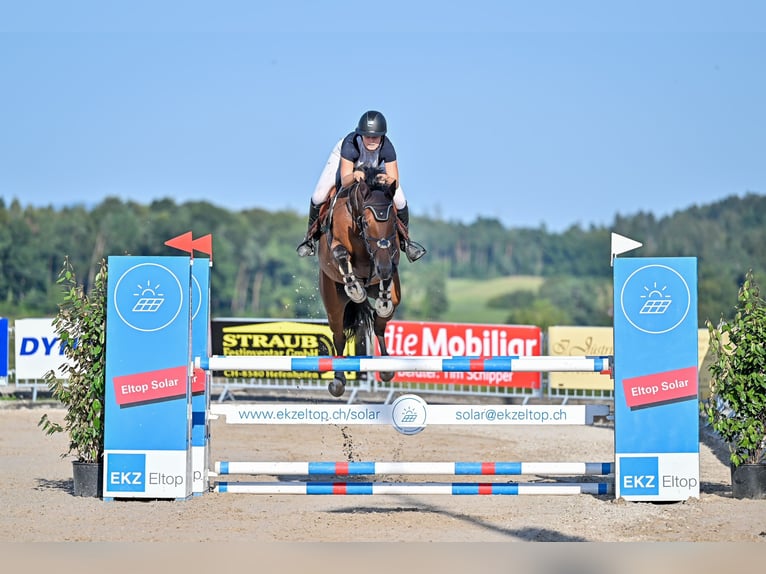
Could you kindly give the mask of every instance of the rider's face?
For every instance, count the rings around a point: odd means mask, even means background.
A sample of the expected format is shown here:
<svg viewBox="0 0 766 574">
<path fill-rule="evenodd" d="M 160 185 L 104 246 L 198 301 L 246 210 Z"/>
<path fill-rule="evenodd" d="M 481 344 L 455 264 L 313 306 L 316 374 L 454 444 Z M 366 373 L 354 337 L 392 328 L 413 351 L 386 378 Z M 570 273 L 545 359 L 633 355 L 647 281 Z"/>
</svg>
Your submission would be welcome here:
<svg viewBox="0 0 766 574">
<path fill-rule="evenodd" d="M 362 136 L 363 143 L 366 149 L 370 151 L 375 151 L 380 145 L 382 138 L 381 136 Z"/>
</svg>

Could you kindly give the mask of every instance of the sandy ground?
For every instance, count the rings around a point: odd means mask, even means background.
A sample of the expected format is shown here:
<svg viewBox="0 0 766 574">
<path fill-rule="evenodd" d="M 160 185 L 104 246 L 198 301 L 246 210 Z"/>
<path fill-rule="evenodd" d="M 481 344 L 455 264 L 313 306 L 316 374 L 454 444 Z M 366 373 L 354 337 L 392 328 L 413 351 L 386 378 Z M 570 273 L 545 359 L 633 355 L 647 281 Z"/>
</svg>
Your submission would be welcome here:
<svg viewBox="0 0 766 574">
<path fill-rule="evenodd" d="M 277 542 L 507 542 L 530 541 L 608 542 L 766 542 L 766 501 L 732 499 L 725 450 L 701 427 L 701 498 L 683 503 L 628 503 L 609 496 L 450 496 L 428 495 L 337 496 L 207 494 L 184 501 L 104 501 L 73 496 L 71 459 L 60 457 L 67 443 L 64 435 L 46 436 L 36 425 L 44 411 L 55 420 L 63 419 L 63 411 L 54 405 L 20 406 L 15 401 L 2 401 L 0 411 L 0 542 Z M 212 422 L 212 460 L 334 461 L 339 460 L 418 461 L 613 461 L 613 429 L 607 424 L 585 427 L 430 427 L 416 436 L 404 436 L 386 427 L 312 427 L 228 425 L 220 419 Z M 397 477 L 393 480 L 420 481 L 423 477 Z M 467 480 L 463 478 L 437 477 L 430 480 Z M 546 477 L 528 477 L 522 480 L 540 480 Z"/>
</svg>

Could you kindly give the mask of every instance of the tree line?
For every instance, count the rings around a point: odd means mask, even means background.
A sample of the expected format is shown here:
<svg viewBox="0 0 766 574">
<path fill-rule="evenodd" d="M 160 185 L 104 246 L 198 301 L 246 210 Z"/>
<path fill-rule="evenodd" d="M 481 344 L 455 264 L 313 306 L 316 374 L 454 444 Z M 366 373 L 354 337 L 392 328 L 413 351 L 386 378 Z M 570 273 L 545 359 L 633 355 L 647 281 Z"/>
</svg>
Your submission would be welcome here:
<svg viewBox="0 0 766 574">
<path fill-rule="evenodd" d="M 692 256 L 698 258 L 700 323 L 732 317 L 739 287 L 750 268 L 759 282 L 766 283 L 766 196 L 752 193 L 682 210 L 661 218 L 643 212 L 630 216 L 616 216 L 611 226 L 574 226 L 557 234 L 544 228 L 506 228 L 496 219 L 482 217 L 469 224 L 412 215 L 413 228 L 430 253 L 416 264 L 403 263 L 401 273 L 406 296 L 397 318 L 439 320 L 449 308 L 445 287 L 450 278 L 484 279 L 517 275 L 543 277 L 542 287 L 534 291 L 518 291 L 494 298 L 489 305 L 507 312 L 506 323 L 592 325 L 611 325 L 611 269 L 608 263 L 612 230 L 643 242 L 640 256 Z M 22 206 L 17 199 L 7 202 L 0 197 L 0 315 L 11 318 L 55 315 L 61 296 L 56 280 L 67 255 L 86 290 L 93 284 L 100 260 L 111 255 L 179 255 L 163 242 L 191 229 L 195 237 L 210 233 L 213 237 L 212 314 L 218 317 L 323 318 L 324 313 L 316 287 L 318 270 L 316 258 L 298 258 L 294 248 L 305 231 L 305 214 L 257 209 L 231 211 L 206 202 L 177 203 L 172 199 L 159 199 L 147 205 L 108 197 L 92 208 L 77 205 L 63 208 Z"/>
</svg>

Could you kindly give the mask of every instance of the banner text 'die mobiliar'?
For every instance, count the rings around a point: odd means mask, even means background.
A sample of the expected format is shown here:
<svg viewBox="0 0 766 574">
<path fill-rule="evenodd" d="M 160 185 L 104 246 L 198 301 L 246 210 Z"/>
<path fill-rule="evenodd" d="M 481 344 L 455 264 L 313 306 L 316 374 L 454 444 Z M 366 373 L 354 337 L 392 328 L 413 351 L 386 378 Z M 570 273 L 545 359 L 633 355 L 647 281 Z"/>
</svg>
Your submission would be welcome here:
<svg viewBox="0 0 766 574">
<path fill-rule="evenodd" d="M 474 356 L 479 357 L 502 356 L 541 356 L 541 330 L 538 326 L 468 324 L 424 322 L 390 321 L 385 332 L 385 342 L 389 354 L 393 356 Z M 393 380 L 399 382 L 490 386 L 539 389 L 541 385 L 541 374 L 520 372 L 398 372 Z"/>
</svg>

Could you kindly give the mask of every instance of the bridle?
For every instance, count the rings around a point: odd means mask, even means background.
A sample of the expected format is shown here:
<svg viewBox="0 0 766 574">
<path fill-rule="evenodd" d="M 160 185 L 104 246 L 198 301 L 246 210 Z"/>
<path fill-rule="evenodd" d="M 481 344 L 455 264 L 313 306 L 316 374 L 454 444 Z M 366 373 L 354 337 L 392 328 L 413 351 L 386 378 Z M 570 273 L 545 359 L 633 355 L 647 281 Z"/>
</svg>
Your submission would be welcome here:
<svg viewBox="0 0 766 574">
<path fill-rule="evenodd" d="M 393 272 L 398 262 L 398 249 L 396 244 L 397 230 L 393 204 L 393 200 L 388 198 L 383 192 L 370 191 L 371 201 L 363 201 L 359 182 L 350 192 L 349 197 L 348 208 L 363 241 L 371 262 L 378 262 L 381 250 L 388 250 Z M 393 217 L 393 222 L 390 226 L 390 232 L 384 236 L 378 236 L 371 232 L 371 225 L 365 214 L 368 210 L 375 220 L 381 222 L 390 222 Z M 371 265 L 370 272 L 370 281 L 376 272 Z"/>
</svg>

